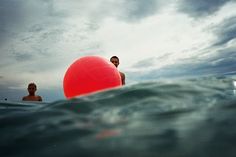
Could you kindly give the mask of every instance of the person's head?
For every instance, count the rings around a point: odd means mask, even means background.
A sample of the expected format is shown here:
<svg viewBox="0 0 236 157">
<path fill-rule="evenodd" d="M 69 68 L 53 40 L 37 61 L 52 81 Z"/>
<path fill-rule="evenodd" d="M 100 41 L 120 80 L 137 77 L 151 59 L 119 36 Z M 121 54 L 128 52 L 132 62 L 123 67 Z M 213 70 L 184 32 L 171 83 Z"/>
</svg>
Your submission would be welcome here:
<svg viewBox="0 0 236 157">
<path fill-rule="evenodd" d="M 112 62 L 117 68 L 119 64 L 119 58 L 116 56 L 112 56 L 110 59 L 111 63 Z"/>
<path fill-rule="evenodd" d="M 37 87 L 35 83 L 29 83 L 28 86 L 28 88 L 27 88 L 30 95 L 34 95 L 34 94 L 37 89 Z"/>
</svg>

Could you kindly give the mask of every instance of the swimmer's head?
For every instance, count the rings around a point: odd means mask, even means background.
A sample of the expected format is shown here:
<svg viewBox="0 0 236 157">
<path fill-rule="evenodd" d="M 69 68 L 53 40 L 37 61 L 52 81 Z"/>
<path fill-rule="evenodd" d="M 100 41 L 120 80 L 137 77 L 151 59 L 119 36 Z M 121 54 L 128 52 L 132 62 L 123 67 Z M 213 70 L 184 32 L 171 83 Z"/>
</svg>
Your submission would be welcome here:
<svg viewBox="0 0 236 157">
<path fill-rule="evenodd" d="M 35 83 L 29 83 L 28 86 L 28 90 L 29 94 L 34 94 L 37 89 L 37 87 Z"/>
<path fill-rule="evenodd" d="M 113 56 L 110 58 L 110 62 L 112 62 L 117 68 L 119 64 L 119 58 L 117 56 Z"/>
</svg>

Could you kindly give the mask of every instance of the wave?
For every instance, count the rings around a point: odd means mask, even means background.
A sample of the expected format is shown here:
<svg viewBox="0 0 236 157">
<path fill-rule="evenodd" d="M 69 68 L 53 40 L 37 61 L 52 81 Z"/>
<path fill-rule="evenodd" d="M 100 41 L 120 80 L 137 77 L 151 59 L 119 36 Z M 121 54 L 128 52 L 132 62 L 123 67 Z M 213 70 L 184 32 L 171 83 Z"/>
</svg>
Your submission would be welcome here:
<svg viewBox="0 0 236 157">
<path fill-rule="evenodd" d="M 235 115 L 236 111 L 236 105 L 234 81 L 232 78 L 224 77 L 205 77 L 194 79 L 157 81 L 140 83 L 87 96 L 75 98 L 70 100 L 60 100 L 50 103 L 18 102 L 0 102 L 0 140 L 1 156 L 90 156 L 179 156 L 234 156 L 236 152 L 234 148 L 236 139 L 236 119 Z"/>
</svg>

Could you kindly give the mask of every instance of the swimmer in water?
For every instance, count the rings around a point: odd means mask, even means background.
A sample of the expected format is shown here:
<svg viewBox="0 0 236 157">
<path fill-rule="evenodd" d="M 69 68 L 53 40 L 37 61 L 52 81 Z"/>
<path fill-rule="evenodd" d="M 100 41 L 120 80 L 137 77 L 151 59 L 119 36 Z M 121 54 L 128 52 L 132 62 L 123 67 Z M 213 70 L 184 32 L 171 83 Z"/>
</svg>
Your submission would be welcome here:
<svg viewBox="0 0 236 157">
<path fill-rule="evenodd" d="M 35 95 L 35 93 L 37 89 L 37 87 L 35 83 L 30 83 L 28 86 L 27 90 L 28 90 L 29 95 L 28 96 L 24 96 L 22 99 L 22 101 L 42 101 L 42 97 L 37 95 Z"/>
<path fill-rule="evenodd" d="M 117 56 L 113 56 L 110 58 L 110 62 L 112 62 L 116 67 L 117 69 L 119 65 L 119 58 Z M 125 74 L 119 71 L 121 77 L 122 85 L 125 85 Z"/>
</svg>

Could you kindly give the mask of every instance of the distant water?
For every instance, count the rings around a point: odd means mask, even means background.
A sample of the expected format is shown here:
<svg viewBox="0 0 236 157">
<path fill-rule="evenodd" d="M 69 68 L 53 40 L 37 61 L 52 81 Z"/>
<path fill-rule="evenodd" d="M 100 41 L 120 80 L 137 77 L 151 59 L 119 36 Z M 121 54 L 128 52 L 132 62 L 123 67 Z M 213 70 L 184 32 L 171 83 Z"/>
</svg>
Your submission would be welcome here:
<svg viewBox="0 0 236 157">
<path fill-rule="evenodd" d="M 61 100 L 51 103 L 0 102 L 0 156 L 3 157 L 74 157 L 123 157 L 221 157 L 236 157 L 236 95 L 233 77 L 228 76 L 226 77 L 208 77 L 195 79 L 164 81 L 149 82 L 132 85 L 121 88 L 71 100 Z"/>
</svg>

